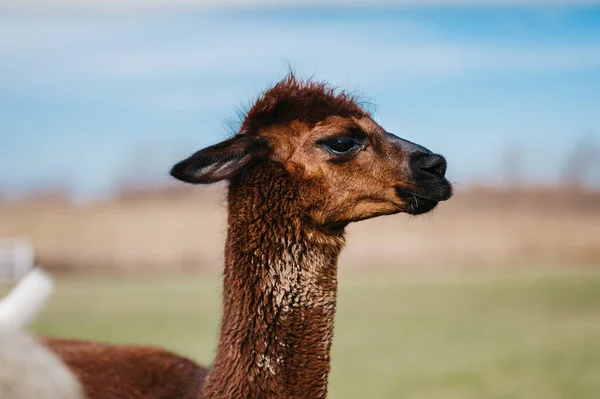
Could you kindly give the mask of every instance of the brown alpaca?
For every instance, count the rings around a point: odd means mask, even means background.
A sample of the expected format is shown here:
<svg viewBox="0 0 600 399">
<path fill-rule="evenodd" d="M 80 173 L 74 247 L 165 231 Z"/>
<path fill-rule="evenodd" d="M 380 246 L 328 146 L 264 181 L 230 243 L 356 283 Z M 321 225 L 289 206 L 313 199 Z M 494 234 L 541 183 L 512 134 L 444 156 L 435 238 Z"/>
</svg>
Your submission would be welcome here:
<svg viewBox="0 0 600 399">
<path fill-rule="evenodd" d="M 349 95 L 335 92 L 325 84 L 300 81 L 290 75 L 261 96 L 247 114 L 237 136 L 200 151 L 173 167 L 172 176 L 199 185 L 228 179 L 228 231 L 226 240 L 222 323 L 216 358 L 209 372 L 186 359 L 158 349 L 110 346 L 86 342 L 44 341 L 67 363 L 80 379 L 90 399 L 129 398 L 245 398 L 266 399 L 326 397 L 337 287 L 337 258 L 344 244 L 344 228 L 351 222 L 399 212 L 418 214 L 427 212 L 451 196 L 451 186 L 444 177 L 446 166 L 444 158 L 387 132 Z"/>
</svg>

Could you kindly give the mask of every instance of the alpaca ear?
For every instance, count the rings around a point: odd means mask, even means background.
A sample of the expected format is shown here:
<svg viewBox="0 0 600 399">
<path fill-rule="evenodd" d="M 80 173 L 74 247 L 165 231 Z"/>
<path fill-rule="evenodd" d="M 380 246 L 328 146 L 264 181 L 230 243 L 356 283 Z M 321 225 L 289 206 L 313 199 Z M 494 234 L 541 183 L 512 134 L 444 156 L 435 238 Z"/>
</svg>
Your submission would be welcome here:
<svg viewBox="0 0 600 399">
<path fill-rule="evenodd" d="M 270 148 L 267 139 L 260 137 L 248 136 L 244 134 L 238 134 L 232 138 L 215 145 L 206 148 L 195 153 L 188 158 L 176 164 L 171 170 L 171 175 L 177 179 L 188 183 L 197 184 L 205 184 L 212 183 L 233 177 L 258 160 L 265 157 L 269 152 Z"/>
</svg>

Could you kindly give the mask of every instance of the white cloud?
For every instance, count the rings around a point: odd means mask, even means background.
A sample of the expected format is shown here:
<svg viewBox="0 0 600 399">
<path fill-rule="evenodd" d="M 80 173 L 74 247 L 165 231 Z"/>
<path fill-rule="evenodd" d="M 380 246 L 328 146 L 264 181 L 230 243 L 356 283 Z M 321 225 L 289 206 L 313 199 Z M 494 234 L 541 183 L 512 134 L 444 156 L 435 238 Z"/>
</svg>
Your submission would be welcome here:
<svg viewBox="0 0 600 399">
<path fill-rule="evenodd" d="M 226 21 L 201 16 L 179 31 L 178 19 L 173 16 L 166 18 L 160 13 L 116 13 L 105 14 L 36 14 L 0 19 L 0 72 L 3 86 L 17 87 L 50 87 L 58 96 L 71 89 L 106 83 L 126 87 L 133 82 L 149 82 L 149 88 L 171 78 L 183 76 L 186 80 L 201 79 L 209 91 L 238 85 L 228 81 L 234 77 L 262 82 L 266 85 L 284 73 L 287 61 L 302 75 L 314 75 L 343 85 L 360 83 L 363 87 L 380 87 L 391 84 L 398 86 L 416 79 L 442 78 L 469 74 L 526 73 L 600 69 L 600 43 L 548 43 L 544 45 L 511 41 L 501 44 L 479 44 L 467 39 L 453 39 L 428 27 L 401 20 L 389 24 L 367 23 L 359 25 L 337 21 L 307 25 L 303 22 L 289 23 L 272 19 L 255 22 L 245 20 Z M 191 104 L 194 96 L 184 91 L 166 89 L 174 95 L 150 101 L 164 107 L 174 104 Z M 121 87 L 119 97 L 127 100 L 128 93 Z M 144 103 L 149 101 L 132 99 Z"/>
<path fill-rule="evenodd" d="M 63 13 L 59 11 L 46 13 L 33 11 L 20 12 L 16 10 L 0 16 L 0 57 L 5 59 L 12 57 L 37 57 L 84 50 L 102 41 L 106 42 L 111 40 L 117 43 L 120 38 L 133 35 L 143 27 L 147 27 L 162 16 L 146 13 L 134 17 L 129 13 L 113 12 L 107 15 L 100 15 L 88 12 L 71 13 L 67 12 Z"/>
<path fill-rule="evenodd" d="M 286 61 L 308 67 L 344 70 L 367 73 L 392 73 L 409 76 L 435 76 L 477 72 L 501 72 L 505 71 L 538 72 L 600 68 L 600 45 L 583 45 L 534 48 L 524 46 L 496 47 L 447 43 L 402 44 L 379 45 L 353 40 L 349 43 L 339 42 L 333 46 L 320 40 L 321 36 L 304 37 L 284 46 L 282 42 L 292 37 L 280 36 L 264 42 L 262 47 L 252 47 L 256 42 L 253 38 L 236 39 L 234 43 L 221 41 L 205 46 L 198 46 L 145 49 L 138 51 L 96 55 L 84 58 L 64 66 L 71 73 L 89 74 L 96 77 L 156 77 L 167 74 L 193 73 L 247 73 L 260 70 L 274 64 L 282 64 Z"/>
<path fill-rule="evenodd" d="M 336 29 L 288 29 L 280 32 L 276 27 L 265 25 L 258 30 L 248 31 L 237 28 L 227 28 L 227 33 L 215 32 L 214 37 L 200 42 L 182 41 L 136 47 L 119 48 L 68 53 L 47 62 L 44 67 L 54 68 L 60 74 L 87 79 L 157 78 L 170 75 L 193 74 L 197 75 L 252 74 L 279 68 L 287 62 L 303 70 L 346 71 L 352 75 L 368 79 L 393 75 L 409 77 L 444 76 L 477 72 L 541 72 L 600 68 L 600 44 L 549 45 L 543 46 L 519 45 L 480 45 L 437 39 L 381 43 L 367 35 L 356 35 Z"/>
</svg>

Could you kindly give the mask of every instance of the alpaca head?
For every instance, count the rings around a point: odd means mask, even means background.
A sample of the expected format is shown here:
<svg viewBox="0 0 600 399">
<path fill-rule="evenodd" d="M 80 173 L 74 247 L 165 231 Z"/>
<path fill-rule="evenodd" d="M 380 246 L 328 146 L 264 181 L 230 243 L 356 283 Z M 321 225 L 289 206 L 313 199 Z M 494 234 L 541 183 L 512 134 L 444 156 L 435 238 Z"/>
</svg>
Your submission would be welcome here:
<svg viewBox="0 0 600 399">
<path fill-rule="evenodd" d="M 401 212 L 420 214 L 430 211 L 441 201 L 449 199 L 453 189 L 445 177 L 446 165 L 445 159 L 423 147 L 405 140 L 385 131 L 353 97 L 343 92 L 337 93 L 326 84 L 301 81 L 290 75 L 263 94 L 248 111 L 238 133 L 230 139 L 200 151 L 174 166 L 171 173 L 176 178 L 189 183 L 202 184 L 231 179 L 250 172 L 259 164 L 267 164 L 274 168 L 283 168 L 287 173 L 287 177 L 298 184 L 297 202 L 308 218 L 320 226 L 342 226 L 350 222 Z"/>
</svg>

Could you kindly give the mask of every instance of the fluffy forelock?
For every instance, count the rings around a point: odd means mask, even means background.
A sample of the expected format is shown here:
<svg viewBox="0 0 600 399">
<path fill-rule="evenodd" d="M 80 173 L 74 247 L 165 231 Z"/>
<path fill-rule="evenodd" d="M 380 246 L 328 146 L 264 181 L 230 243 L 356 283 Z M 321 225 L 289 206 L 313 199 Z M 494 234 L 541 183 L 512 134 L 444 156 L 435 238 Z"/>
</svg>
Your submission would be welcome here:
<svg viewBox="0 0 600 399">
<path fill-rule="evenodd" d="M 239 132 L 247 134 L 256 134 L 262 128 L 274 125 L 281 125 L 296 121 L 302 122 L 312 127 L 329 116 L 356 117 L 371 116 L 360 104 L 356 96 L 343 91 L 338 91 L 327 83 L 310 80 L 302 80 L 297 78 L 292 74 L 290 74 L 274 86 L 263 93 L 244 116 Z"/>
</svg>

